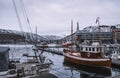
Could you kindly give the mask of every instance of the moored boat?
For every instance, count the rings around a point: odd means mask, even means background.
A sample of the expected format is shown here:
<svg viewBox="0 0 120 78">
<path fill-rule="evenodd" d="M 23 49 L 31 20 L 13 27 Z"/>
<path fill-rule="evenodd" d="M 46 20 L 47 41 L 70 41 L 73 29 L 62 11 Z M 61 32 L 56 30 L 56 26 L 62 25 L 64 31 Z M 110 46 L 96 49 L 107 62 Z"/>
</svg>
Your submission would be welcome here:
<svg viewBox="0 0 120 78">
<path fill-rule="evenodd" d="M 65 60 L 71 62 L 78 64 L 89 66 L 96 67 L 101 67 L 110 68 L 111 66 L 111 59 L 108 57 L 102 56 L 101 52 L 99 52 L 99 48 L 96 46 L 97 47 L 93 46 L 85 46 L 83 47 L 82 45 L 80 51 L 77 51 L 64 49 L 64 52 L 63 53 L 65 57 Z M 96 51 L 97 49 L 97 53 Z"/>
<path fill-rule="evenodd" d="M 111 59 L 114 60 L 120 60 L 120 45 L 118 44 L 112 44 L 111 46 L 110 44 L 111 55 Z"/>
<path fill-rule="evenodd" d="M 8 68 L 9 68 L 7 73 L 7 77 L 9 78 L 18 77 L 25 77 L 37 75 L 42 75 L 40 74 L 47 73 L 45 74 L 49 73 L 49 72 L 51 68 L 51 66 L 53 63 L 51 60 L 43 55 L 43 51 L 39 52 L 41 51 L 38 51 L 38 50 L 34 45 L 33 50 L 34 54 L 30 55 L 27 53 L 23 54 L 23 55 L 20 59 L 16 58 L 10 59 L 10 62 Z"/>
<path fill-rule="evenodd" d="M 76 40 L 77 41 L 73 41 L 73 37 L 72 36 L 73 32 L 71 32 L 71 42 L 74 42 L 75 47 L 76 45 L 76 51 L 73 46 L 73 49 L 71 46 L 71 49 L 65 49 L 64 48 L 63 53 L 65 57 L 65 59 L 66 61 L 74 63 L 88 66 L 95 67 L 101 67 L 110 68 L 111 66 L 111 58 L 107 56 L 105 56 L 105 47 L 102 43 L 101 36 L 101 30 L 99 22 L 99 16 L 96 20 L 96 24 L 98 22 L 99 38 L 98 40 L 90 40 L 92 41 L 88 40 L 83 40 L 85 41 L 81 42 L 82 41 L 80 37 L 78 36 Z M 72 24 L 71 23 L 71 28 L 72 28 Z M 70 29 L 72 30 L 74 29 Z"/>
<path fill-rule="evenodd" d="M 65 42 L 67 43 L 63 43 L 62 46 L 65 47 L 73 46 L 74 44 L 71 42 Z"/>
</svg>

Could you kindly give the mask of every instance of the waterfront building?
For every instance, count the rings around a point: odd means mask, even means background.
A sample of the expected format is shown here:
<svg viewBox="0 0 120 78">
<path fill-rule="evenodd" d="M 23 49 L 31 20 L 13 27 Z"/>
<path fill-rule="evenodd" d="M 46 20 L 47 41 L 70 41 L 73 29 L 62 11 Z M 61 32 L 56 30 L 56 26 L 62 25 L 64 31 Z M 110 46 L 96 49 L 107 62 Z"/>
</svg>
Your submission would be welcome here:
<svg viewBox="0 0 120 78">
<path fill-rule="evenodd" d="M 95 40 L 95 41 L 99 39 L 99 34 L 101 34 L 101 37 L 102 43 L 107 44 L 120 43 L 120 24 L 116 24 L 118 25 L 101 25 L 100 27 L 101 29 L 101 33 L 99 33 L 98 29 L 99 31 L 98 26 L 90 26 L 86 27 L 82 30 L 77 30 L 76 32 L 72 34 L 73 38 L 73 41 L 75 41 L 79 39 L 82 43 L 84 40 L 88 40 L 91 41 Z M 69 35 L 65 37 L 61 40 L 64 42 L 70 41 L 71 37 L 70 39 L 71 35 Z M 79 28 L 78 26 L 77 28 Z"/>
</svg>

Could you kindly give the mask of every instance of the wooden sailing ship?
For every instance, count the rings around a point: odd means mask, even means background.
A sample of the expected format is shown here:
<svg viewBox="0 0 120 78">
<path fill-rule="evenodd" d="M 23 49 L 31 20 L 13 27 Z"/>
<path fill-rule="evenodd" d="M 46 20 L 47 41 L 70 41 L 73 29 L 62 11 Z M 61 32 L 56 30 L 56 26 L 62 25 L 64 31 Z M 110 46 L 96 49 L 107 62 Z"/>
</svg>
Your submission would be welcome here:
<svg viewBox="0 0 120 78">
<path fill-rule="evenodd" d="M 65 57 L 65 61 L 72 62 L 72 63 L 84 65 L 94 67 L 101 67 L 110 68 L 111 66 L 111 59 L 108 57 L 104 55 L 104 46 L 102 46 L 101 37 L 101 35 L 99 39 L 99 40 L 95 42 L 91 43 L 91 42 L 87 44 L 87 40 L 84 41 L 86 42 L 81 43 L 77 43 L 77 49 L 75 50 L 73 50 L 73 48 L 69 49 L 65 49 L 64 48 L 63 53 Z M 100 25 L 99 25 L 98 29 L 99 27 L 99 33 L 100 31 Z M 73 38 L 72 36 L 71 39 Z M 76 45 L 76 42 L 75 43 Z"/>
</svg>

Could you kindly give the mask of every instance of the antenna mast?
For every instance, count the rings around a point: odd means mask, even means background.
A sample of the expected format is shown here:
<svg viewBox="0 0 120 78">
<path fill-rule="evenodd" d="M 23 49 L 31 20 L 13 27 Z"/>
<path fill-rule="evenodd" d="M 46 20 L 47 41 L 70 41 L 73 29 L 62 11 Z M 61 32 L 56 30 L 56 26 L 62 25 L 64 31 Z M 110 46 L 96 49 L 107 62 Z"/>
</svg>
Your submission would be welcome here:
<svg viewBox="0 0 120 78">
<path fill-rule="evenodd" d="M 73 20 L 71 20 L 71 43 L 73 43 Z"/>
<path fill-rule="evenodd" d="M 102 48 L 101 44 L 102 46 L 101 34 L 100 21 L 99 22 L 100 17 L 97 17 L 96 22 L 97 24 L 98 22 L 99 33 L 99 37 L 100 49 L 101 56 L 103 56 L 102 52 Z"/>
</svg>

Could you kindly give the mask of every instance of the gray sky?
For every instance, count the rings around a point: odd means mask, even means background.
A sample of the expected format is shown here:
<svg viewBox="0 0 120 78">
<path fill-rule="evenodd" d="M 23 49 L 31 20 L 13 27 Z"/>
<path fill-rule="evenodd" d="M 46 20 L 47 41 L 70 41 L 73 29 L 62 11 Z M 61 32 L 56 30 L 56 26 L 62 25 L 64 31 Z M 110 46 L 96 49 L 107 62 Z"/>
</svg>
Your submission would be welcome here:
<svg viewBox="0 0 120 78">
<path fill-rule="evenodd" d="M 31 25 L 32 31 L 33 32 L 35 33 L 35 29 L 36 25 L 38 29 L 38 34 L 43 35 L 52 35 L 50 34 L 57 35 L 66 35 L 70 34 L 70 29 L 71 19 L 73 19 L 74 25 L 74 31 L 76 31 L 76 22 L 79 22 L 80 28 L 81 29 L 88 26 L 93 25 L 93 26 L 96 25 L 95 22 L 96 18 L 99 17 L 100 17 L 100 24 L 111 25 L 120 24 L 120 0 L 23 0 L 26 11 L 26 13 L 29 19 Z M 16 15 L 13 5 L 12 0 L 0 0 L 0 28 L 4 29 L 8 29 L 17 30 L 21 31 Z M 23 17 L 23 12 L 20 5 L 20 1 L 19 0 L 15 0 L 15 1 L 22 25 L 24 31 L 29 32 L 29 30 L 27 26 L 26 25 L 25 20 Z"/>
</svg>

